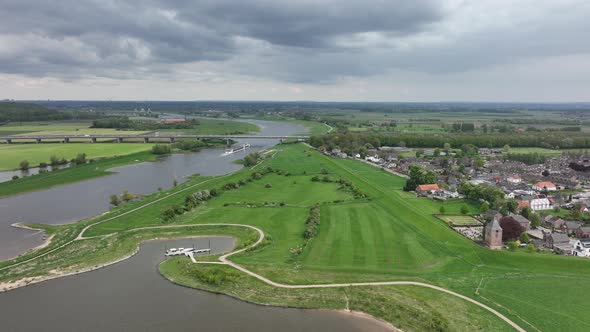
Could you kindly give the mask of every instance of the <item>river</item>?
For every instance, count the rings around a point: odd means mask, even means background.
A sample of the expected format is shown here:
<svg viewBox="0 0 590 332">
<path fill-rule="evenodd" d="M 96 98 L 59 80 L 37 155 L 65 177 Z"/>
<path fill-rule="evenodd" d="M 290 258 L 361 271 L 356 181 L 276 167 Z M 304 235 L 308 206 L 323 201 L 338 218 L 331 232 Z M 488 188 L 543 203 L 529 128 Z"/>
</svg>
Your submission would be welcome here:
<svg viewBox="0 0 590 332">
<path fill-rule="evenodd" d="M 111 194 L 119 194 L 126 190 L 138 194 L 150 194 L 161 188 L 166 189 L 171 187 L 175 179 L 180 183 L 186 181 L 186 177 L 195 174 L 206 176 L 223 175 L 240 169 L 242 166 L 233 162 L 251 152 L 261 150 L 277 144 L 277 140 L 258 139 L 246 140 L 237 143 L 251 143 L 251 148 L 243 152 L 222 156 L 225 149 L 221 148 L 202 149 L 199 153 L 175 154 L 160 159 L 156 162 L 145 162 L 111 169 L 115 174 L 43 190 L 0 199 L 0 260 L 9 259 L 43 243 L 43 233 L 9 226 L 16 222 L 54 224 L 67 224 L 98 215 L 110 209 L 109 198 Z M 292 135 L 307 131 L 303 126 L 282 122 L 246 120 L 259 126 L 261 129 L 258 135 Z"/>
<path fill-rule="evenodd" d="M 48 281 L 0 294 L 0 307 L 2 331 L 207 331 L 241 331 L 245 332 L 276 331 L 389 331 L 385 325 L 375 320 L 332 311 L 292 309 L 255 305 L 236 300 L 230 297 L 175 285 L 157 273 L 157 264 L 163 260 L 164 247 L 189 247 L 195 244 L 200 248 L 206 247 L 210 241 L 213 254 L 228 251 L 233 247 L 233 240 L 227 236 L 195 239 L 149 241 L 143 244 L 139 253 L 128 260 L 88 273 Z"/>
</svg>

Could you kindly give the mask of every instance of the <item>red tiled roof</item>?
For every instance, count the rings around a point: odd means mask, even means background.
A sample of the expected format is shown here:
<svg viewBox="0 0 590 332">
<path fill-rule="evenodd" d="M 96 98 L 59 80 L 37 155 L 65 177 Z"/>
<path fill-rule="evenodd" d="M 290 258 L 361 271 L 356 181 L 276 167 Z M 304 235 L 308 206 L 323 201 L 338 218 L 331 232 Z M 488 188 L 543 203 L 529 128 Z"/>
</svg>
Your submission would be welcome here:
<svg viewBox="0 0 590 332">
<path fill-rule="evenodd" d="M 535 186 L 541 188 L 547 187 L 547 188 L 551 187 L 555 187 L 555 184 L 551 183 L 553 182 L 546 181 L 536 182 Z"/>
<path fill-rule="evenodd" d="M 425 191 L 436 190 L 440 189 L 438 185 L 436 184 L 424 184 L 422 185 L 418 185 L 417 190 L 420 191 Z"/>
<path fill-rule="evenodd" d="M 530 207 L 530 202 L 528 201 L 518 201 L 518 208 L 529 207 Z"/>
</svg>

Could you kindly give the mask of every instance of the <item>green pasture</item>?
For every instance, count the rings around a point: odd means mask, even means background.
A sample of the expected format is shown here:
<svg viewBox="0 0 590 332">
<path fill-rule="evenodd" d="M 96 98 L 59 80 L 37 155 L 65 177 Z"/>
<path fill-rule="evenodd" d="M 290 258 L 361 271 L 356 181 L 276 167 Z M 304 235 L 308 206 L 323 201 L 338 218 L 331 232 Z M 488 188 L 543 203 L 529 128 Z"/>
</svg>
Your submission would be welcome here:
<svg viewBox="0 0 590 332">
<path fill-rule="evenodd" d="M 49 163 L 51 155 L 54 155 L 59 158 L 65 158 L 69 160 L 76 157 L 80 153 L 86 153 L 88 159 L 102 158 L 116 156 L 121 156 L 149 150 L 153 144 L 123 143 L 110 143 L 82 144 L 72 143 L 68 144 L 52 143 L 42 144 L 20 144 L 0 145 L 0 170 L 18 169 L 20 161 L 25 160 L 29 161 L 31 167 L 38 165 L 42 162 Z"/>
</svg>

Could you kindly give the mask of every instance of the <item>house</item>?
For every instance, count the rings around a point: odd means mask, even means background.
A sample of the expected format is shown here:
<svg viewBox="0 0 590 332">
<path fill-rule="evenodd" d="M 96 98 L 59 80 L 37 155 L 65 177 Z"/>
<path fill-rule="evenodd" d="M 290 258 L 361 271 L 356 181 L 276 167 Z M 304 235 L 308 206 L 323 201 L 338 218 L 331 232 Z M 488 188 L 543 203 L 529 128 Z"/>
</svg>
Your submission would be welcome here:
<svg viewBox="0 0 590 332">
<path fill-rule="evenodd" d="M 485 225 L 485 242 L 490 249 L 502 249 L 502 229 L 497 219 L 495 219 Z"/>
<path fill-rule="evenodd" d="M 532 188 L 537 191 L 553 191 L 557 190 L 556 185 L 551 182 L 547 181 L 542 181 L 534 184 Z"/>
<path fill-rule="evenodd" d="M 555 246 L 560 246 L 569 245 L 570 241 L 568 236 L 566 234 L 560 233 L 549 233 L 551 234 L 546 234 L 545 239 L 545 246 L 554 250 Z"/>
<path fill-rule="evenodd" d="M 569 235 L 571 235 L 575 234 L 576 230 L 582 226 L 582 223 L 577 221 L 564 221 L 560 228 L 562 231 Z"/>
<path fill-rule="evenodd" d="M 546 226 L 550 228 L 560 229 L 565 222 L 564 220 L 556 216 L 548 215 L 541 217 L 541 223 Z"/>
<path fill-rule="evenodd" d="M 418 196 L 427 196 L 434 193 L 436 191 L 440 190 L 439 186 L 436 184 L 424 184 L 422 185 L 418 185 L 416 189 L 416 192 Z"/>
<path fill-rule="evenodd" d="M 444 189 L 441 189 L 434 191 L 433 196 L 435 198 L 444 200 L 454 198 L 459 198 L 460 196 L 458 192 L 456 191 L 452 191 Z"/>
<path fill-rule="evenodd" d="M 530 202 L 528 201 L 518 201 L 518 206 L 516 206 L 520 209 L 527 207 L 530 207 Z"/>
<path fill-rule="evenodd" d="M 522 182 L 522 180 L 520 176 L 510 176 L 506 178 L 506 180 L 507 182 L 513 184 L 518 184 Z"/>
<path fill-rule="evenodd" d="M 584 239 L 579 239 L 574 242 L 572 251 L 572 255 L 575 256 L 586 257 L 590 257 L 590 238 L 586 238 Z"/>
<path fill-rule="evenodd" d="M 530 229 L 530 221 L 526 218 L 520 215 L 510 214 L 508 217 L 517 222 L 522 226 L 525 231 L 529 229 Z"/>
<path fill-rule="evenodd" d="M 578 227 L 575 232 L 576 236 L 581 239 L 586 238 L 590 238 L 590 227 Z"/>
<path fill-rule="evenodd" d="M 545 198 L 535 198 L 537 199 L 532 199 L 529 203 L 529 205 L 533 211 L 546 210 L 551 209 L 552 205 L 549 199 Z"/>
</svg>

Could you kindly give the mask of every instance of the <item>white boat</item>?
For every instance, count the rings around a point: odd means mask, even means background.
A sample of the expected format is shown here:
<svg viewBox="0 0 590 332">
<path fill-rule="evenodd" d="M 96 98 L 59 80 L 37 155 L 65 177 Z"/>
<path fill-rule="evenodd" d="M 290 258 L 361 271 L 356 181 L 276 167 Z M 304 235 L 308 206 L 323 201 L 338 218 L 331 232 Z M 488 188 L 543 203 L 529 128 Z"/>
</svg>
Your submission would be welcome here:
<svg viewBox="0 0 590 332">
<path fill-rule="evenodd" d="M 239 147 L 234 149 L 235 148 L 230 149 L 226 149 L 226 150 L 223 154 L 224 156 L 227 155 L 243 151 L 247 150 L 246 149 L 251 147 L 250 144 L 246 143 Z"/>
</svg>

